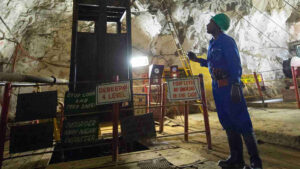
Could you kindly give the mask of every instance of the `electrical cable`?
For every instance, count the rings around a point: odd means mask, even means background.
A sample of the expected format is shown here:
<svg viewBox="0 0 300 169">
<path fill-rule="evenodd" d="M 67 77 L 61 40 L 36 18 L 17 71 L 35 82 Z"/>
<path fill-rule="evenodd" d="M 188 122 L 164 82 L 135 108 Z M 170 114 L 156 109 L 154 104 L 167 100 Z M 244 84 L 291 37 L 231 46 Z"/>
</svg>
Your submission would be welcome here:
<svg viewBox="0 0 300 169">
<path fill-rule="evenodd" d="M 252 5 L 246 1 L 246 5 L 249 7 L 252 7 L 256 9 L 256 11 L 258 11 L 262 14 L 268 19 L 274 23 L 285 32 L 291 36 L 292 36 L 289 32 L 285 31 L 287 30 L 282 27 L 275 21 L 271 18 L 269 17 L 264 13 L 256 7 L 254 5 L 250 6 Z"/>
<path fill-rule="evenodd" d="M 249 21 L 246 19 L 245 18 L 245 17 L 238 12 L 234 12 L 237 14 L 243 19 L 251 25 L 249 26 L 252 26 L 254 28 L 261 34 L 265 37 L 271 42 L 275 44 L 278 48 L 281 48 L 280 45 L 279 45 L 274 41 L 271 39 L 261 31 Z M 222 3 L 226 5 L 226 3 L 222 0 L 220 1 L 224 2 Z"/>
<path fill-rule="evenodd" d="M 55 64 L 57 63 L 52 63 L 38 59 L 29 55 L 27 51 L 23 48 L 16 38 L 15 38 L 10 29 L 6 23 L 0 15 L 0 19 L 1 21 L 4 25 L 13 38 L 15 40 L 9 40 L 12 42 L 16 43 L 16 47 L 20 49 L 22 54 L 24 54 L 19 57 L 25 57 L 31 59 L 31 60 L 40 62 L 54 66 L 59 67 L 67 68 L 71 67 L 67 65 Z M 9 62 L 13 59 L 12 57 Z"/>
<path fill-rule="evenodd" d="M 5 27 L 14 39 L 17 43 L 18 41 L 17 40 L 12 33 L 10 29 L 6 23 L 0 15 L 0 19 L 2 23 L 3 23 Z"/>
<path fill-rule="evenodd" d="M 289 1 L 284 0 L 283 1 L 291 7 L 300 15 L 300 12 L 295 8 L 297 7 L 295 7 L 288 2 Z"/>
<path fill-rule="evenodd" d="M 238 15 L 242 17 L 242 19 L 243 19 L 247 22 L 261 34 L 265 37 L 271 42 L 275 44 L 278 48 L 283 48 L 279 45 L 268 36 L 266 35 L 255 26 L 249 21 L 248 20 L 243 17 L 245 16 L 243 16 L 237 12 L 236 12 Z"/>
</svg>

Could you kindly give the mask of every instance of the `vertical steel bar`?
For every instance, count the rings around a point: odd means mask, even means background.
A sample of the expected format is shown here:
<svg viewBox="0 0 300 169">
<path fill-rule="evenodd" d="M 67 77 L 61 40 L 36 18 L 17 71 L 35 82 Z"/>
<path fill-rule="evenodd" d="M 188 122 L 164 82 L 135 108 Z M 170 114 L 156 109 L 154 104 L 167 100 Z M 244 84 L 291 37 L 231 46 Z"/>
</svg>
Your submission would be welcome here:
<svg viewBox="0 0 300 169">
<path fill-rule="evenodd" d="M 62 108 L 61 112 L 60 121 L 60 138 L 62 135 L 63 126 L 64 120 L 64 104 L 61 103 Z"/>
<path fill-rule="evenodd" d="M 76 79 L 77 69 L 77 38 L 78 20 L 78 0 L 73 0 L 73 10 L 72 27 L 72 34 L 71 51 L 71 61 L 70 68 L 70 79 L 69 90 L 71 91 L 75 91 L 76 89 L 76 85 L 77 77 Z"/>
<path fill-rule="evenodd" d="M 115 163 L 118 159 L 118 148 L 119 150 L 118 144 L 119 140 L 118 139 L 118 123 L 119 119 L 120 105 L 119 103 L 115 103 L 114 105 L 113 103 L 113 154 L 112 159 Z M 115 78 L 114 76 L 114 81 L 117 82 L 119 81 L 119 77 L 117 75 Z"/>
<path fill-rule="evenodd" d="M 189 127 L 188 123 L 189 125 L 188 120 L 189 109 L 189 105 L 188 101 L 185 101 L 184 110 L 184 134 L 185 132 L 184 136 L 184 139 L 187 143 L 188 139 L 188 133 Z"/>
<path fill-rule="evenodd" d="M 260 72 L 262 83 L 262 91 L 265 91 L 266 90 L 264 81 L 263 76 L 262 72 L 261 74 Z"/>
<path fill-rule="evenodd" d="M 161 89 L 161 111 L 160 124 L 160 128 L 159 132 L 162 133 L 164 129 L 164 124 L 165 108 L 165 102 L 166 104 L 165 100 L 166 102 L 165 97 L 165 84 L 163 83 L 160 85 L 162 86 Z"/>
<path fill-rule="evenodd" d="M 209 121 L 207 107 L 206 96 L 204 83 L 203 76 L 202 74 L 199 74 L 200 87 L 202 103 L 203 112 L 205 127 L 206 136 L 208 147 L 208 149 L 212 149 L 211 136 Z"/>
<path fill-rule="evenodd" d="M 159 84 L 157 84 L 157 89 L 158 87 L 157 92 L 157 94 L 155 99 L 156 103 L 155 104 L 160 106 L 156 108 L 155 107 L 155 111 L 158 117 L 159 123 L 160 126 L 161 124 L 161 120 L 162 108 L 161 110 L 162 106 L 162 92 L 161 94 L 162 90 L 162 81 L 159 80 Z M 160 127 L 159 130 L 160 132 Z"/>
<path fill-rule="evenodd" d="M 294 66 L 291 67 L 292 71 L 291 69 L 292 73 L 294 86 L 295 90 L 296 98 L 298 106 L 298 109 L 300 109 L 300 105 L 299 92 L 297 79 L 296 75 L 295 68 Z"/>
<path fill-rule="evenodd" d="M 0 169 L 2 168 L 4 153 L 5 139 L 6 133 L 6 129 L 8 117 L 8 113 L 10 101 L 11 93 L 10 94 L 11 88 L 11 83 L 6 83 L 5 85 L 5 89 L 3 97 L 3 104 L 1 114 L 0 134 Z"/>
<path fill-rule="evenodd" d="M 127 42 L 127 55 L 128 61 L 131 58 L 132 54 L 132 39 L 131 22 L 131 0 L 127 0 L 125 1 L 126 5 L 126 26 Z M 133 91 L 133 87 L 132 72 L 132 66 L 130 65 L 128 65 L 129 69 L 128 74 L 128 79 L 130 79 L 130 83 L 131 95 Z M 133 107 L 133 97 L 131 97 L 130 106 Z M 130 63 L 128 62 L 127 62 L 128 64 Z"/>
<path fill-rule="evenodd" d="M 259 93 L 260 96 L 262 101 L 263 106 L 265 106 L 264 101 L 263 95 L 261 89 L 257 76 L 256 72 L 252 73 L 254 74 L 254 76 L 256 83 Z"/>
<path fill-rule="evenodd" d="M 147 113 L 150 113 L 151 99 L 151 88 L 150 77 L 149 80 L 148 84 L 147 97 L 147 106 L 148 104 L 147 109 Z"/>
</svg>

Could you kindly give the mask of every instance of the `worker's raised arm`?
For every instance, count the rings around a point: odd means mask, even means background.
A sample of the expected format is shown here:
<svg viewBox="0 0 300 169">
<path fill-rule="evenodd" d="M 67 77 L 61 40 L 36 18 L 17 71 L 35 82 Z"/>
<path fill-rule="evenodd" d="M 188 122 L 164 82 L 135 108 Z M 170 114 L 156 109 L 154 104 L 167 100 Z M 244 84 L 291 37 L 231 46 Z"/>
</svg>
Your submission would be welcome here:
<svg viewBox="0 0 300 169">
<path fill-rule="evenodd" d="M 207 60 L 205 59 L 195 57 L 197 56 L 192 52 L 188 52 L 187 55 L 189 58 L 191 60 L 195 62 L 201 63 L 199 64 L 203 67 L 208 67 Z"/>
</svg>

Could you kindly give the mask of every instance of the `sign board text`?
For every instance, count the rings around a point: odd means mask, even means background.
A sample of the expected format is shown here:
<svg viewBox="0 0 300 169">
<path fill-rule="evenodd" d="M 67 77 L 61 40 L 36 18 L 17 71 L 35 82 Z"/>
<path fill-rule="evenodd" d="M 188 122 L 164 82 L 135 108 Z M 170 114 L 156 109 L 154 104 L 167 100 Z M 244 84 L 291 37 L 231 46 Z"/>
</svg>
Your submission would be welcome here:
<svg viewBox="0 0 300 169">
<path fill-rule="evenodd" d="M 95 92 L 83 93 L 75 93 L 67 92 L 65 96 L 65 108 L 64 113 L 68 115 L 71 114 L 82 113 L 95 111 L 96 107 L 96 97 Z"/>
<path fill-rule="evenodd" d="M 97 96 L 96 101 L 97 99 L 97 105 L 102 105 L 107 104 L 118 103 L 123 102 L 130 101 L 131 97 L 130 84 L 129 80 L 125 82 L 120 82 L 116 83 L 104 84 L 97 86 L 96 93 L 97 91 Z"/>
<path fill-rule="evenodd" d="M 98 138 L 98 122 L 97 118 L 90 117 L 86 117 L 84 118 L 78 118 L 74 119 L 70 118 L 64 121 L 62 141 L 64 146 L 68 146 L 86 144 L 91 144 L 97 142 Z"/>
<path fill-rule="evenodd" d="M 167 81 L 168 89 L 168 99 L 171 101 L 179 101 L 196 100 L 200 100 L 201 96 L 200 91 L 199 78 L 197 77 L 193 77 L 195 78 L 187 78 L 175 79 L 171 79 Z"/>
<path fill-rule="evenodd" d="M 146 113 L 147 99 L 147 94 L 134 94 L 133 96 L 134 110 L 134 114 L 137 115 L 144 114 Z"/>
</svg>

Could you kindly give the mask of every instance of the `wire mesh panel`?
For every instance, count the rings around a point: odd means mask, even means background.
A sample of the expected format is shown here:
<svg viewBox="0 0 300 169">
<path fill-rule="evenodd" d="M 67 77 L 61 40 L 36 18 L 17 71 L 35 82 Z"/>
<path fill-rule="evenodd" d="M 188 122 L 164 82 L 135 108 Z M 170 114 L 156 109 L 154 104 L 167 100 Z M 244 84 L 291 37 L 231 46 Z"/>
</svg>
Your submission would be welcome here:
<svg viewBox="0 0 300 169">
<path fill-rule="evenodd" d="M 165 158 L 161 157 L 161 158 L 152 159 L 139 162 L 138 165 L 141 169 L 170 169 L 174 168 Z"/>
</svg>

